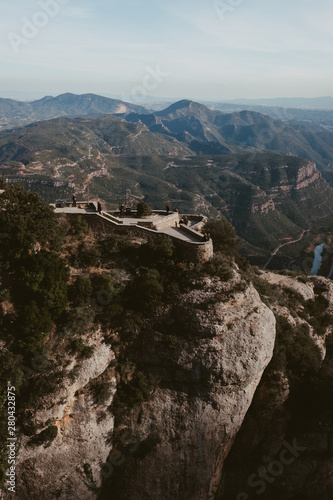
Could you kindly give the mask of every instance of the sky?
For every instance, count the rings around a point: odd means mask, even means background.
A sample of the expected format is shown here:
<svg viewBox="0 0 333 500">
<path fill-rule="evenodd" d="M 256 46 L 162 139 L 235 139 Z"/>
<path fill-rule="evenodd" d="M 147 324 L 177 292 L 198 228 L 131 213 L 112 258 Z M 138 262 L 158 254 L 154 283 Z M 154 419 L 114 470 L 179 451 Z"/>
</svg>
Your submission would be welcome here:
<svg viewBox="0 0 333 500">
<path fill-rule="evenodd" d="M 27 99 L 70 92 L 80 94 L 88 92 L 138 101 L 148 97 L 178 99 L 183 98 L 220 101 L 241 98 L 314 97 L 333 95 L 333 39 L 332 34 L 333 0 L 83 0 L 16 0 L 11 2 L 2 3 L 0 21 L 0 97 L 6 97 Z"/>
</svg>

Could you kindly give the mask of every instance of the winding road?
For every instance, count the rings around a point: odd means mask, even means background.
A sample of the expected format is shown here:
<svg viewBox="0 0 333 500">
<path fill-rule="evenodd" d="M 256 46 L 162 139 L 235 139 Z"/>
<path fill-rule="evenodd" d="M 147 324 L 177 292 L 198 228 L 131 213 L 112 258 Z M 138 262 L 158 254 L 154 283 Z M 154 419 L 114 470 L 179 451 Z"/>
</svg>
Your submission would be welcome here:
<svg viewBox="0 0 333 500">
<path fill-rule="evenodd" d="M 268 260 L 264 266 L 265 270 L 273 258 L 278 252 L 282 247 L 298 242 L 302 240 L 306 232 L 309 232 L 309 228 L 308 230 L 304 230 L 298 239 L 284 243 L 278 246 L 273 252 Z"/>
</svg>

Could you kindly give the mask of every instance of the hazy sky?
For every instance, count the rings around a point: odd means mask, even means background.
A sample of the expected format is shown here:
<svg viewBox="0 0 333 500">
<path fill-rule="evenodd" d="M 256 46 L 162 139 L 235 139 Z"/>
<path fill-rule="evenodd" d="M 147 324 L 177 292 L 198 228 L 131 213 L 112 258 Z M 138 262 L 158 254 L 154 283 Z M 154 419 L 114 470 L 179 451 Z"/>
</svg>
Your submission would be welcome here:
<svg viewBox="0 0 333 500">
<path fill-rule="evenodd" d="M 90 92 L 106 95 L 132 96 L 149 94 L 159 97 L 223 100 L 236 98 L 285 97 L 311 97 L 333 95 L 333 38 L 332 34 L 333 0 L 29 0 L 15 0 L 2 5 L 0 20 L 1 35 L 0 54 L 0 97 L 55 95 L 66 92 L 83 93 Z"/>
</svg>

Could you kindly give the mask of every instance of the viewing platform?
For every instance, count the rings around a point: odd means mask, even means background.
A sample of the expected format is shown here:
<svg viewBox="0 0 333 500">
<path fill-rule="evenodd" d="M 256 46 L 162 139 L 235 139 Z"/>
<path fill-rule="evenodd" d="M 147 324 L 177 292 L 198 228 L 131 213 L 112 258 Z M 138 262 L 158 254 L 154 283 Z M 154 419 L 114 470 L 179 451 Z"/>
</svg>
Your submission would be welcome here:
<svg viewBox="0 0 333 500">
<path fill-rule="evenodd" d="M 190 214 L 181 214 L 175 211 L 165 211 L 153 210 L 151 215 L 143 217 L 137 217 L 135 210 L 126 210 L 125 212 L 115 211 L 103 211 L 97 202 L 77 201 L 75 206 L 71 203 L 63 201 L 51 204 L 56 214 L 65 214 L 69 216 L 82 215 L 90 224 L 93 214 L 100 223 L 104 222 L 116 228 L 126 230 L 131 229 L 137 233 L 148 236 L 153 236 L 159 234 L 164 234 L 170 236 L 175 243 L 182 244 L 188 248 L 188 252 L 193 260 L 204 261 L 209 260 L 213 255 L 213 244 L 212 240 L 201 232 L 202 228 L 207 220 L 205 216 Z M 96 226 L 97 221 L 92 225 Z"/>
</svg>

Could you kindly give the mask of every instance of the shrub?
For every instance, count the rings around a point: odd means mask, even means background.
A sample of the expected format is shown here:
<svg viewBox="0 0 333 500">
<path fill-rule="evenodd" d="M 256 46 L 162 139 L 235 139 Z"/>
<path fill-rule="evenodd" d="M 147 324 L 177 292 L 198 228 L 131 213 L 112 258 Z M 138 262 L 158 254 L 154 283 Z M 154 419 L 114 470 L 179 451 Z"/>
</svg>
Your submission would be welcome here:
<svg viewBox="0 0 333 500">
<path fill-rule="evenodd" d="M 137 208 L 137 217 L 143 217 L 148 216 L 152 214 L 152 210 L 148 203 L 142 201 L 138 203 Z"/>
<path fill-rule="evenodd" d="M 141 403 L 147 400 L 150 394 L 151 388 L 151 384 L 147 376 L 143 372 L 137 371 L 134 375 L 131 381 L 127 382 L 126 381 L 122 381 L 118 384 L 116 393 L 113 401 L 112 408 L 119 409 L 125 406 L 132 408 Z"/>
<path fill-rule="evenodd" d="M 86 358 L 84 359 L 90 358 L 93 354 L 94 350 L 94 346 L 89 346 L 83 343 L 81 339 L 76 339 L 71 342 L 70 347 L 72 352 L 77 354 L 79 358 Z"/>
<path fill-rule="evenodd" d="M 73 260 L 75 260 L 74 264 L 78 266 L 83 268 L 92 267 L 96 267 L 99 265 L 101 258 L 101 253 L 99 248 L 93 247 L 89 247 L 83 243 L 79 246 L 76 257 L 75 255 Z"/>
<path fill-rule="evenodd" d="M 123 322 L 124 309 L 122 305 L 118 303 L 112 303 L 104 308 L 98 316 L 98 318 L 101 324 L 109 328 L 113 328 L 122 326 Z"/>
<path fill-rule="evenodd" d="M 78 216 L 71 220 L 71 230 L 72 234 L 79 236 L 88 232 L 89 227 L 87 222 L 80 216 Z"/>
<path fill-rule="evenodd" d="M 59 248 L 61 242 L 63 237 L 61 229 L 58 223 L 57 217 L 52 208 L 40 198 L 37 194 L 26 191 L 20 184 L 12 184 L 5 187 L 5 192 L 0 198 L 0 227 L 6 228 L 6 233 L 7 237 L 2 239 L 0 251 L 2 258 L 7 262 L 18 259 L 21 255 L 27 255 L 36 243 L 48 245 L 52 248 Z"/>
<path fill-rule="evenodd" d="M 58 318 L 67 306 L 67 284 L 69 277 L 69 270 L 64 259 L 56 254 L 45 251 L 41 251 L 40 253 L 27 256 L 19 261 L 15 287 L 16 296 L 20 303 L 24 304 L 28 301 L 35 301 L 40 308 L 46 308 L 54 319 Z"/>
<path fill-rule="evenodd" d="M 47 309 L 39 307 L 37 303 L 33 301 L 21 309 L 17 319 L 16 330 L 17 334 L 17 338 L 16 338 L 19 351 L 24 355 L 27 355 L 32 352 L 38 350 L 46 339 L 48 334 L 51 330 L 53 324 L 51 314 Z"/>
<path fill-rule="evenodd" d="M 161 274 L 155 269 L 150 269 L 143 272 L 135 278 L 129 291 L 130 293 L 130 301 L 133 308 L 143 311 L 149 311 L 159 304 L 163 296 L 164 289 L 161 283 Z"/>
<path fill-rule="evenodd" d="M 74 306 L 81 306 L 86 304 L 91 296 L 92 296 L 93 290 L 90 278 L 83 275 L 78 275 L 73 283 L 68 290 L 69 300 L 71 300 Z"/>
<path fill-rule="evenodd" d="M 159 265 L 164 265 L 173 258 L 175 248 L 171 238 L 166 235 L 159 235 L 150 239 L 147 243 L 142 245 L 139 250 L 139 258 L 141 263 L 150 267 L 155 267 Z"/>
<path fill-rule="evenodd" d="M 222 281 L 226 281 L 232 278 L 233 272 L 233 262 L 231 257 L 223 254 L 217 254 L 209 261 L 205 263 L 202 270 L 212 276 L 218 276 Z"/>
<path fill-rule="evenodd" d="M 2 289 L 0 292 L 0 302 L 6 301 L 10 302 L 11 298 L 10 290 L 8 289 Z"/>
<path fill-rule="evenodd" d="M 95 316 L 95 310 L 91 307 L 78 307 L 69 310 L 63 315 L 62 319 L 64 323 L 64 329 L 65 333 L 71 335 L 74 333 L 80 334 L 86 330 L 91 324 L 94 320 Z"/>
<path fill-rule="evenodd" d="M 105 301 L 106 297 L 102 298 L 103 292 L 107 293 L 109 295 L 113 295 L 115 292 L 113 281 L 112 277 L 108 273 L 99 274 L 93 275 L 91 279 L 92 289 L 93 296 L 97 298 L 97 301 L 99 301 L 99 295 L 101 300 L 105 306 Z"/>
<path fill-rule="evenodd" d="M 304 310 L 299 314 L 313 326 L 314 330 L 317 335 L 324 335 L 328 326 L 332 325 L 333 318 L 331 314 L 326 313 L 329 303 L 327 299 L 323 295 L 319 295 L 313 300 L 308 300 L 304 305 Z"/>
<path fill-rule="evenodd" d="M 303 376 L 315 373 L 320 369 L 321 357 L 319 348 L 313 341 L 310 336 L 308 325 L 302 324 L 295 328 L 291 326 L 287 319 L 281 316 L 276 316 L 277 321 L 276 332 L 276 340 L 273 357 L 270 368 L 277 370 L 287 370 L 290 377 L 293 382 L 301 380 Z"/>
<path fill-rule="evenodd" d="M 97 404 L 104 404 L 109 398 L 111 394 L 111 387 L 112 389 L 110 382 L 106 382 L 100 381 L 94 385 L 93 389 L 93 393 L 94 403 Z"/>
<path fill-rule="evenodd" d="M 213 241 L 215 251 L 217 251 L 235 256 L 240 240 L 237 236 L 234 228 L 224 217 L 220 220 L 214 221 L 209 221 L 204 225 L 203 232 L 209 233 Z"/>
</svg>

